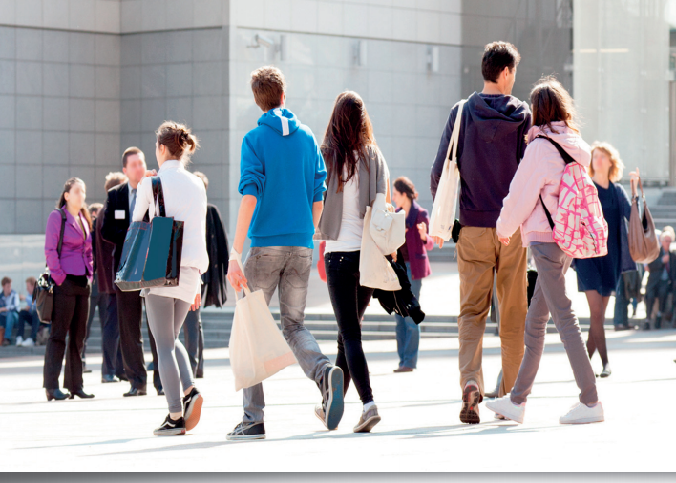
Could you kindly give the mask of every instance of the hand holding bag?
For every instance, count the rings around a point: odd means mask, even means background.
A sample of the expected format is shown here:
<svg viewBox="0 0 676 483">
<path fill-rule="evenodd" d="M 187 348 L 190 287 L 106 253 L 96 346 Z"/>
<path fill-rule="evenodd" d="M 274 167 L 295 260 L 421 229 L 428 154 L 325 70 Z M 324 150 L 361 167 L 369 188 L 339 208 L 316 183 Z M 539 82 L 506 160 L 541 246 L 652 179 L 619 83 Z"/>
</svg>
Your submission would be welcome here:
<svg viewBox="0 0 676 483">
<path fill-rule="evenodd" d="M 438 237 L 445 241 L 450 240 L 452 236 L 455 222 L 455 214 L 458 194 L 459 172 L 457 165 L 457 148 L 463 108 L 466 100 L 461 100 L 458 104 L 458 109 L 454 123 L 454 129 L 449 144 L 442 173 L 434 200 L 429 229 L 429 236 Z"/>
<path fill-rule="evenodd" d="M 51 323 L 53 312 L 53 292 L 55 283 L 52 278 L 48 266 L 45 271 L 39 276 L 34 287 L 32 298 L 35 302 L 36 306 L 36 310 L 40 321 L 44 323 Z M 64 209 L 59 209 L 61 216 L 61 225 L 60 234 L 57 247 L 57 253 L 60 260 L 61 255 L 66 222 L 67 218 Z"/>
<path fill-rule="evenodd" d="M 238 296 L 240 292 L 236 292 L 236 306 L 229 343 L 230 363 L 235 379 L 235 390 L 251 387 L 270 377 L 281 370 L 295 363 L 296 359 L 271 314 L 265 299 L 264 292 L 260 290 L 252 292 L 244 286 L 244 297 Z M 237 258 L 238 263 L 243 272 L 241 259 Z"/>
<path fill-rule="evenodd" d="M 155 209 L 155 215 L 151 221 L 132 222 L 127 232 L 120 261 L 120 268 L 117 273 L 115 283 L 121 291 L 132 291 L 152 287 L 179 286 L 180 268 L 184 223 L 166 216 L 163 193 L 160 178 L 151 176 Z"/>
<path fill-rule="evenodd" d="M 374 241 L 371 236 L 371 208 L 367 206 L 364 221 L 364 225 L 361 243 L 359 268 L 360 274 L 360 285 L 387 291 L 397 291 L 401 289 L 398 278 L 391 265 Z"/>
<path fill-rule="evenodd" d="M 638 196 L 633 198 L 632 203 L 629 223 L 628 236 L 629 251 L 632 259 L 638 263 L 650 263 L 658 257 L 660 252 L 660 244 L 657 235 L 653 219 L 647 205 L 641 179 L 639 177 L 639 181 L 644 209 L 642 218 L 639 213 Z"/>
</svg>

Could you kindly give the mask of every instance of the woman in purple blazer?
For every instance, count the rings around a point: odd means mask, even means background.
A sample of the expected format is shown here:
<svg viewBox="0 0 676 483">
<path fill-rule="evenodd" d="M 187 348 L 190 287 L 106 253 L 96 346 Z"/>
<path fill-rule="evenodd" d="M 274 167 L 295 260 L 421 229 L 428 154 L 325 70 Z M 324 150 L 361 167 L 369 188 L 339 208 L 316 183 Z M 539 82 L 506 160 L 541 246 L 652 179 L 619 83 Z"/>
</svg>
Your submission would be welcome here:
<svg viewBox="0 0 676 483">
<path fill-rule="evenodd" d="M 428 236 L 429 220 L 428 212 L 416 203 L 418 195 L 411 180 L 406 177 L 399 177 L 394 182 L 394 188 L 392 192 L 392 199 L 397 207 L 397 211 L 403 210 L 406 214 L 406 240 L 400 250 L 405 260 L 413 294 L 419 301 L 422 279 L 431 274 L 427 251 L 433 250 L 433 239 Z M 418 350 L 420 337 L 420 327 L 409 317 L 405 318 L 395 314 L 396 326 L 396 335 L 399 359 L 399 367 L 393 372 L 411 372 L 417 367 Z"/>
<path fill-rule="evenodd" d="M 49 216 L 46 229 L 45 252 L 48 268 L 55 284 L 51 334 L 46 346 L 44 369 L 44 385 L 48 401 L 78 397 L 83 398 L 94 398 L 93 394 L 86 394 L 83 389 L 83 372 L 82 355 L 89 310 L 89 302 L 93 272 L 93 258 L 90 214 L 85 203 L 86 195 L 85 183 L 80 178 L 70 178 L 66 183 L 55 210 Z M 64 387 L 70 390 L 70 394 L 60 391 L 58 381 L 65 352 L 67 335 L 69 335 L 68 349 L 64 374 Z M 65 222 L 61 254 L 57 252 L 63 219 L 65 213 Z"/>
</svg>

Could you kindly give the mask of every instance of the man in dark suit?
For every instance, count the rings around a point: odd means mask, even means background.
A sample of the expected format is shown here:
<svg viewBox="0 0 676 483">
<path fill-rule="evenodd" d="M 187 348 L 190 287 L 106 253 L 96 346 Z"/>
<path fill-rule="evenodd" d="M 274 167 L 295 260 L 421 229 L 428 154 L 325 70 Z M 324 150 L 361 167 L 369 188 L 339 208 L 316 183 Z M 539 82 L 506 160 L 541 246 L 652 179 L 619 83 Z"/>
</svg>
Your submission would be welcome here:
<svg viewBox="0 0 676 483">
<path fill-rule="evenodd" d="M 103 212 L 101 231 L 103 238 L 115 245 L 114 256 L 114 274 L 119 268 L 121 255 L 124 242 L 136 202 L 136 189 L 141 178 L 145 175 L 147 170 L 143 152 L 138 147 L 129 147 L 124 152 L 122 158 L 123 171 L 129 181 L 119 185 L 109 190 Z M 138 291 L 124 292 L 115 287 L 117 305 L 120 341 L 125 373 L 131 385 L 130 391 L 124 394 L 125 397 L 147 395 L 146 385 L 147 379 L 143 350 L 143 342 L 141 329 L 142 319 L 142 300 Z"/>
</svg>

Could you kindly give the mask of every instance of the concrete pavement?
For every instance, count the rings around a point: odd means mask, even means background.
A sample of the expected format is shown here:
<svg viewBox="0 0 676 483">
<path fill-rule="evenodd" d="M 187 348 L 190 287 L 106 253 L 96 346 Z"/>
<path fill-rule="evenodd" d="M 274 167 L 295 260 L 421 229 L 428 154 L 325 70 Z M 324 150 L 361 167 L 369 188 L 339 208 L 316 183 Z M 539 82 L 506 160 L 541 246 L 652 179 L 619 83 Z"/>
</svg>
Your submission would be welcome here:
<svg viewBox="0 0 676 483">
<path fill-rule="evenodd" d="M 598 382 L 606 417 L 605 423 L 577 426 L 559 426 L 558 419 L 577 399 L 577 391 L 568 362 L 557 334 L 547 335 L 547 345 L 534 391 L 527 405 L 525 425 L 494 420 L 491 412 L 481 405 L 482 424 L 471 426 L 459 424 L 460 394 L 457 365 L 457 339 L 423 339 L 418 370 L 407 374 L 392 374 L 397 362 L 395 341 L 371 341 L 365 343 L 375 399 L 383 419 L 370 436 L 350 432 L 362 409 L 353 386 L 348 394 L 345 415 L 337 432 L 327 432 L 313 414 L 314 405 L 320 401 L 319 392 L 295 364 L 266 381 L 266 441 L 226 442 L 225 435 L 241 418 L 241 393 L 235 393 L 226 348 L 206 351 L 206 377 L 198 381 L 205 400 L 201 423 L 189 436 L 156 437 L 151 434 L 167 414 L 165 399 L 152 393 L 146 397 L 122 399 L 127 384 L 100 384 L 99 359 L 90 358 L 94 373 L 85 374 L 85 389 L 96 394 L 96 399 L 47 403 L 42 386 L 42 358 L 34 357 L 0 359 L 3 393 L 0 399 L 0 451 L 3 471 L 544 471 L 673 471 L 674 405 L 676 398 L 676 330 L 607 333 L 613 376 Z M 499 370 L 499 338 L 487 334 L 484 346 L 484 371 L 490 388 Z M 335 354 L 335 343 L 321 343 L 327 354 Z M 600 371 L 598 355 L 593 360 L 595 370 Z"/>
</svg>

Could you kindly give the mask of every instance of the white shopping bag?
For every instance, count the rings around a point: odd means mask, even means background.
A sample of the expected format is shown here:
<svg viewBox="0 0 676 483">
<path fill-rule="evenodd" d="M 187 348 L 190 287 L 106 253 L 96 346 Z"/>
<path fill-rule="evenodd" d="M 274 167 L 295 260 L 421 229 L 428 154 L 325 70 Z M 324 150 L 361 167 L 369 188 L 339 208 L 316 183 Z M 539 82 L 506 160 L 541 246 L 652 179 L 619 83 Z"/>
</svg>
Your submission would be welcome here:
<svg viewBox="0 0 676 483">
<path fill-rule="evenodd" d="M 371 237 L 370 227 L 371 215 L 371 209 L 367 206 L 364 221 L 364 225 L 361 245 L 359 269 L 360 271 L 360 285 L 367 287 L 390 291 L 397 291 L 401 289 L 397 276 L 389 261 L 387 260 Z"/>
<path fill-rule="evenodd" d="M 455 217 L 458 189 L 459 177 L 459 173 L 457 165 L 457 147 L 462 116 L 462 111 L 466 100 L 462 100 L 457 104 L 459 105 L 454 124 L 454 129 L 449 144 L 441 177 L 439 181 L 431 215 L 429 230 L 429 236 L 441 237 L 445 242 L 451 239 Z"/>
<path fill-rule="evenodd" d="M 398 212 L 390 211 L 391 206 L 386 203 L 384 194 L 377 194 L 371 210 L 370 231 L 371 237 L 383 255 L 390 255 L 405 243 L 405 232 L 406 214 L 402 209 Z"/>
<path fill-rule="evenodd" d="M 235 379 L 235 391 L 253 386 L 296 362 L 295 358 L 282 333 L 278 327 L 265 301 L 263 290 L 252 292 L 247 288 L 243 288 L 245 297 L 237 297 L 235 312 L 229 341 L 230 363 Z"/>
</svg>

